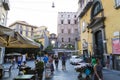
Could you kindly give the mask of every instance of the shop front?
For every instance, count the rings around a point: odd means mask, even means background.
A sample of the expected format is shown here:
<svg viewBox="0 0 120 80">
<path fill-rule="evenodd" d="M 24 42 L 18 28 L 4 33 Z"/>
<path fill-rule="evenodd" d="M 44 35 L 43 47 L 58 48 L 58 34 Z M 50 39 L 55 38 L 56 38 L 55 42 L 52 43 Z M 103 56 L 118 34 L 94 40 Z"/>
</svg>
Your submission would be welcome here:
<svg viewBox="0 0 120 80">
<path fill-rule="evenodd" d="M 113 58 L 112 56 L 113 60 L 113 69 L 118 70 L 120 70 L 120 38 L 113 38 L 112 41 L 112 52 Z"/>
</svg>

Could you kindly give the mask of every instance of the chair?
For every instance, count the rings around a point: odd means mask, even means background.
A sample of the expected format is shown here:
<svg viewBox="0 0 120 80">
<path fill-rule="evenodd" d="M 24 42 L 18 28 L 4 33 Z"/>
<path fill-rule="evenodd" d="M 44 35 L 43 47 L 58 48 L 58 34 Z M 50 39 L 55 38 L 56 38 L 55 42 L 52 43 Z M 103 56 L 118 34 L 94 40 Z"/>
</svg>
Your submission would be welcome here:
<svg viewBox="0 0 120 80">
<path fill-rule="evenodd" d="M 12 65 L 8 68 L 4 68 L 4 76 L 7 71 L 9 74 L 9 78 L 11 75 L 11 73 Z"/>
</svg>

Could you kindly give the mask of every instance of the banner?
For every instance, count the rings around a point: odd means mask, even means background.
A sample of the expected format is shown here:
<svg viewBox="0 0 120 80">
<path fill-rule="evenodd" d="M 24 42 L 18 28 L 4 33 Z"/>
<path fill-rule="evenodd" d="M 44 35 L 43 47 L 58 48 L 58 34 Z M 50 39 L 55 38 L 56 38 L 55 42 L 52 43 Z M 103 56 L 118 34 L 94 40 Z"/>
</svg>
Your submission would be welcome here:
<svg viewBox="0 0 120 80">
<path fill-rule="evenodd" d="M 112 53 L 115 54 L 120 54 L 120 39 L 119 38 L 115 38 L 113 39 L 112 40 Z"/>
</svg>

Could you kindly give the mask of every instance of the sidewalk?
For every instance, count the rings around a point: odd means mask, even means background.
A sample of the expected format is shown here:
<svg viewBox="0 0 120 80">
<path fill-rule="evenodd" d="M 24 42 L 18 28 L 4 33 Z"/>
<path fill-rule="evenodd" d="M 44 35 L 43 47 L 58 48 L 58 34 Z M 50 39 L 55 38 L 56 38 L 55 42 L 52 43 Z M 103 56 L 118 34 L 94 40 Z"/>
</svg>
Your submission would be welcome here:
<svg viewBox="0 0 120 80">
<path fill-rule="evenodd" d="M 104 68 L 103 70 L 103 74 L 104 80 L 119 80 L 120 78 L 120 71 L 114 70 L 112 70 Z"/>
<path fill-rule="evenodd" d="M 120 71 L 111 69 L 103 68 L 103 70 L 111 72 L 116 74 L 120 74 Z"/>
</svg>

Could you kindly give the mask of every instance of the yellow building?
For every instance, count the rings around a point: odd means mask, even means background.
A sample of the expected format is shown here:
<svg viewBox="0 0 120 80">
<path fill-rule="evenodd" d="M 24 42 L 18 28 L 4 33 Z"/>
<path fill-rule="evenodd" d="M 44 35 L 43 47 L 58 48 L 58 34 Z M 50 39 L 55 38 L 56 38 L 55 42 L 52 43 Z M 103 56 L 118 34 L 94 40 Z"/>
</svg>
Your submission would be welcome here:
<svg viewBox="0 0 120 80">
<path fill-rule="evenodd" d="M 120 23 L 120 9 L 119 11 L 120 4 L 120 0 L 88 0 L 79 0 L 79 4 L 78 15 L 80 21 L 81 43 L 81 49 L 83 52 L 83 54 L 88 55 L 90 55 L 86 53 L 92 52 L 91 53 L 91 55 L 95 55 L 101 58 L 103 63 L 105 62 L 104 59 L 105 55 L 113 54 L 114 57 L 114 54 L 118 54 L 115 59 L 120 59 L 119 58 L 120 52 L 120 25 L 119 27 Z M 118 60 L 114 60 L 116 61 Z"/>
</svg>

